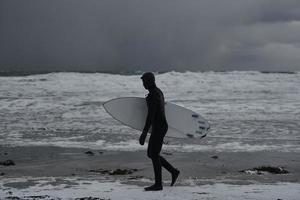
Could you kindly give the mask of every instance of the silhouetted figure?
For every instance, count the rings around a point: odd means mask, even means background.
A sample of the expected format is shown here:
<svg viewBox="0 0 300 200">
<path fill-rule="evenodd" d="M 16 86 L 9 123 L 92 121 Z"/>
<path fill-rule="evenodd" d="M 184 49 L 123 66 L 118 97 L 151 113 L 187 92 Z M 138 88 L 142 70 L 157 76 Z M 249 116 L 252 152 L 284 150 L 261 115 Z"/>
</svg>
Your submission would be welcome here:
<svg viewBox="0 0 300 200">
<path fill-rule="evenodd" d="M 144 145 L 145 140 L 150 127 L 152 127 L 151 135 L 149 140 L 147 152 L 148 157 L 151 158 L 153 164 L 155 179 L 155 184 L 151 186 L 145 188 L 146 191 L 157 191 L 163 189 L 162 182 L 162 166 L 171 173 L 172 179 L 171 186 L 173 186 L 177 179 L 180 171 L 175 168 L 164 158 L 159 154 L 162 148 L 163 142 L 164 137 L 168 129 L 168 126 L 165 114 L 165 103 L 164 96 L 161 90 L 157 87 L 156 87 L 154 74 L 150 72 L 145 72 L 141 78 L 144 86 L 149 92 L 146 98 L 148 110 L 146 121 L 143 131 L 139 139 L 140 144 Z"/>
</svg>

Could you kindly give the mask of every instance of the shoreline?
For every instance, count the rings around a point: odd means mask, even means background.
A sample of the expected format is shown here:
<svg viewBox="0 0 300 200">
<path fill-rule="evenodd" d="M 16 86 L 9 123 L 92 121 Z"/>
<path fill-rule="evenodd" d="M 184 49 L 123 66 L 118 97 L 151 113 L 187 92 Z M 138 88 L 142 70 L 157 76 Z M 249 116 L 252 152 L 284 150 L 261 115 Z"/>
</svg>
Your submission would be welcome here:
<svg viewBox="0 0 300 200">
<path fill-rule="evenodd" d="M 147 158 L 146 151 L 129 152 L 117 151 L 100 151 L 83 148 L 67 148 L 47 146 L 8 147 L 0 146 L 0 162 L 9 159 L 13 161 L 15 165 L 6 166 L 0 165 L 0 199 L 22 199 L 26 200 L 41 199 L 71 199 L 96 200 L 103 199 L 107 200 L 118 199 L 179 199 L 222 199 L 227 198 L 235 200 L 247 198 L 248 199 L 297 199 L 300 194 L 300 155 L 296 153 L 276 152 L 206 152 L 188 153 L 170 152 L 162 151 L 162 155 L 176 167 L 180 169 L 181 173 L 175 187 L 169 187 L 171 177 L 169 173 L 163 169 L 164 191 L 145 193 L 142 188 L 153 183 L 153 172 L 151 160 Z M 269 173 L 257 174 L 244 173 L 239 171 L 264 166 L 281 166 L 290 173 L 286 174 L 273 174 Z"/>
<path fill-rule="evenodd" d="M 147 200 L 160 199 L 176 200 L 189 199 L 200 199 L 209 200 L 214 199 L 218 200 L 229 199 L 234 200 L 249 199 L 247 200 L 281 199 L 298 200 L 300 193 L 300 183 L 292 183 L 282 182 L 275 184 L 261 184 L 239 185 L 235 185 L 223 183 L 219 183 L 200 185 L 177 186 L 171 187 L 166 185 L 162 191 L 150 192 L 146 192 L 143 190 L 143 186 L 126 184 L 119 181 L 107 181 L 83 178 L 72 178 L 56 179 L 48 177 L 49 178 L 31 179 L 26 181 L 21 179 L 16 179 L 8 181 L 4 180 L 4 184 L 0 184 L 0 188 L 2 188 L 2 194 L 0 191 L 0 199 L 34 200 L 44 199 L 45 200 L 62 200 L 66 199 L 83 200 L 121 200 L 143 199 Z M 22 186 L 21 188 L 17 189 L 13 186 Z"/>
<path fill-rule="evenodd" d="M 96 70 L 56 70 L 50 71 L 44 70 L 46 71 L 34 70 L 29 71 L 15 70 L 3 70 L 1 71 L 0 72 L 0 77 L 22 77 L 38 75 L 42 75 L 54 73 L 74 73 L 89 74 L 98 73 L 102 74 L 121 75 L 140 75 L 144 72 L 139 70 L 119 71 L 114 71 L 106 70 L 102 71 Z M 205 70 L 188 70 L 184 71 L 172 70 L 164 70 L 162 71 L 155 71 L 155 73 L 160 74 L 168 73 L 170 72 L 183 73 L 187 72 L 198 73 L 205 73 L 209 72 L 217 73 L 244 72 L 257 72 L 263 74 L 296 74 L 300 72 L 296 70 L 286 71 L 282 70 L 282 71 L 275 70 L 271 71 L 265 70 Z"/>
<path fill-rule="evenodd" d="M 26 176 L 35 177 L 87 176 L 94 175 L 96 176 L 103 175 L 113 178 L 114 176 L 90 171 L 95 170 L 138 169 L 132 175 L 151 179 L 153 175 L 151 160 L 146 156 L 146 151 L 127 152 L 121 151 L 104 151 L 92 150 L 84 148 L 67 148 L 48 146 L 5 147 L 0 146 L 0 161 L 11 160 L 16 164 L 12 166 L 6 166 L 0 165 L 0 173 L 5 173 L 1 177 L 13 178 Z M 191 153 L 171 152 L 163 150 L 161 155 L 167 159 L 172 164 L 181 171 L 180 179 L 198 178 L 201 179 L 218 179 L 226 181 L 229 180 L 235 180 L 243 182 L 254 181 L 263 183 L 290 182 L 300 183 L 300 154 L 292 152 L 269 152 L 265 151 L 261 152 L 197 152 Z M 241 172 L 241 171 L 264 166 L 282 167 L 290 173 L 284 174 L 273 174 L 267 173 L 259 175 L 253 175 Z M 163 169 L 163 174 L 164 180 L 170 180 L 170 176 L 168 172 Z"/>
</svg>

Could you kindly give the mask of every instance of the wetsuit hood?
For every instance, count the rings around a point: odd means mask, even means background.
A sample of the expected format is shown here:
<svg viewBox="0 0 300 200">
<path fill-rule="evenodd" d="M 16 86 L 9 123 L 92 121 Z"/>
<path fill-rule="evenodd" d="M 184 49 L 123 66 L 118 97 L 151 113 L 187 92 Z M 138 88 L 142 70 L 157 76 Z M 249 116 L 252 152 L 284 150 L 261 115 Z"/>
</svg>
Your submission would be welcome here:
<svg viewBox="0 0 300 200">
<path fill-rule="evenodd" d="M 155 77 L 153 73 L 151 72 L 147 72 L 143 74 L 141 78 L 143 81 L 144 87 L 149 90 L 154 89 L 156 86 L 155 81 Z"/>
</svg>

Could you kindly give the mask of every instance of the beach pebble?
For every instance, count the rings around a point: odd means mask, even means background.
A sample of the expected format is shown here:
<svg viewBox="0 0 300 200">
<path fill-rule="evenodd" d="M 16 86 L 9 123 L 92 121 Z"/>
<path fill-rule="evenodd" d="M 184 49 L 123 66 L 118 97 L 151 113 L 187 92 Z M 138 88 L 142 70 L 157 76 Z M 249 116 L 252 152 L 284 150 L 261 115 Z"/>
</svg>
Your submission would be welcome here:
<svg viewBox="0 0 300 200">
<path fill-rule="evenodd" d="M 215 155 L 210 158 L 217 159 L 218 159 L 218 156 L 216 155 Z"/>
</svg>

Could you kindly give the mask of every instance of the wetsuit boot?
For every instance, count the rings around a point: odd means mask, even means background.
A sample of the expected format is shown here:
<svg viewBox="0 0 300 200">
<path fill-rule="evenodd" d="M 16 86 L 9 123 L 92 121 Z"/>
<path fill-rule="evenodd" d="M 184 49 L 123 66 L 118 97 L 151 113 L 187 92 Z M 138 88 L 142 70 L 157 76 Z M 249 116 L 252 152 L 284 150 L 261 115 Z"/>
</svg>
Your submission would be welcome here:
<svg viewBox="0 0 300 200">
<path fill-rule="evenodd" d="M 171 186 L 173 186 L 175 183 L 180 173 L 181 172 L 177 169 L 176 168 L 172 174 L 172 181 L 170 185 Z"/>
<path fill-rule="evenodd" d="M 163 189 L 162 182 L 162 171 L 161 164 L 160 160 L 159 155 L 157 155 L 151 158 L 152 160 L 154 170 L 155 178 L 155 184 L 151 186 L 144 188 L 146 192 L 147 191 L 158 191 Z"/>
</svg>

